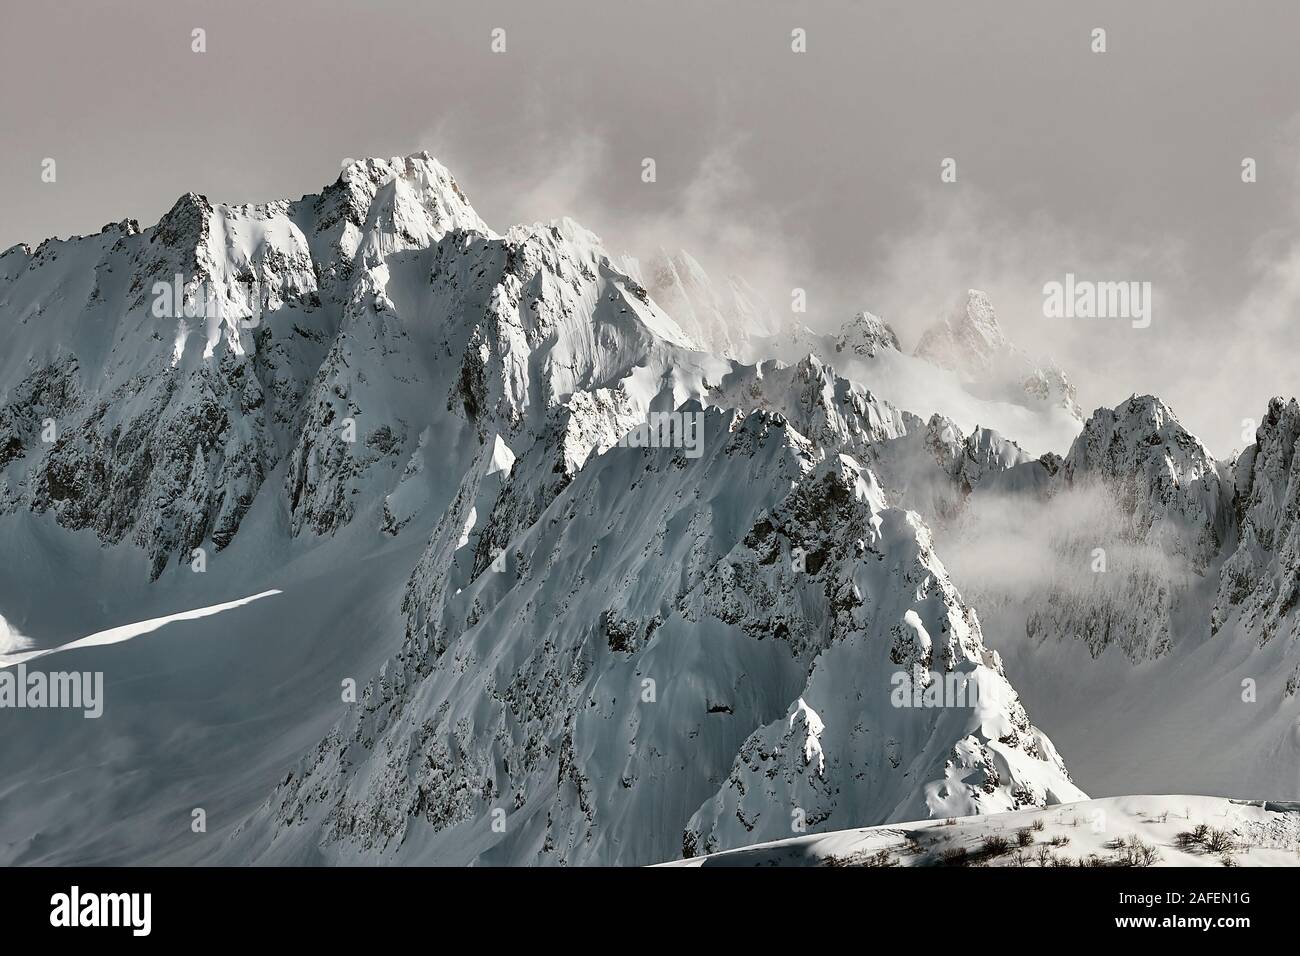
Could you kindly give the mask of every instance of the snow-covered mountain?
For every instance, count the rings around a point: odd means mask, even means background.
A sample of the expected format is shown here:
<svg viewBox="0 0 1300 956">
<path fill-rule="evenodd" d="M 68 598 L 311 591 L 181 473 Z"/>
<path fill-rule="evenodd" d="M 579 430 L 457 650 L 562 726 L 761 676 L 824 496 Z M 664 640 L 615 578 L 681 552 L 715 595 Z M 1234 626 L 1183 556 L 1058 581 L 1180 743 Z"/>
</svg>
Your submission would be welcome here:
<svg viewBox="0 0 1300 956">
<path fill-rule="evenodd" d="M 1082 427 L 1082 417 L 1074 399 L 1075 391 L 1058 367 L 1050 363 L 1036 364 L 1007 340 L 986 295 L 971 289 L 957 312 L 926 332 L 914 355 L 905 354 L 895 331 L 883 319 L 869 312 L 860 312 L 830 335 L 800 326 L 754 342 L 752 354 L 793 362 L 812 351 L 831 365 L 840 376 L 869 385 L 873 393 L 896 406 L 927 418 L 936 414 L 951 421 L 965 434 L 982 427 L 1013 438 L 1032 455 L 1066 452 Z"/>
<path fill-rule="evenodd" d="M 994 431 L 977 427 L 965 435 L 955 422 L 936 413 L 927 421 L 880 398 L 864 387 L 841 376 L 812 352 L 791 365 L 774 360 L 736 367 L 709 391 L 709 400 L 722 407 L 771 410 L 786 416 L 798 430 L 824 448 L 839 450 L 869 465 L 893 502 L 920 513 L 932 527 L 939 527 L 958 516 L 971 490 L 987 479 L 994 480 L 1032 459 L 1014 443 Z"/>
<path fill-rule="evenodd" d="M 847 456 L 828 455 L 775 414 L 726 412 L 689 405 L 686 413 L 703 414 L 700 458 L 673 448 L 613 448 L 593 458 L 504 553 L 503 570 L 486 569 L 458 593 L 423 575 L 414 584 L 406 643 L 347 718 L 295 772 L 245 834 L 275 862 L 324 852 L 326 859 L 525 863 L 638 863 L 790 831 L 793 814 L 808 825 L 1054 802 L 1078 796 L 1048 740 L 1028 722 L 994 655 L 984 649 L 976 617 L 951 587 L 918 518 L 889 508 L 872 475 Z M 987 697 L 972 707 L 898 708 L 891 701 L 892 676 L 916 667 L 983 685 Z M 774 760 L 781 786 L 749 787 L 743 781 L 755 759 Z M 717 810 L 744 793 L 743 817 Z"/>
<path fill-rule="evenodd" d="M 420 507 L 435 520 L 488 435 L 526 448 L 551 407 L 582 389 L 617 383 L 638 367 L 631 402 L 643 408 L 660 396 L 671 405 L 701 390 L 695 360 L 675 358 L 693 344 L 632 280 L 611 268 L 595 237 L 570 221 L 492 233 L 473 212 L 450 174 L 428 155 L 353 163 L 326 191 L 294 202 L 230 207 L 188 194 L 154 227 L 141 231 L 130 222 L 87 237 L 9 252 L 0 305 L 19 344 L 4 355 L 0 413 L 0 507 L 52 513 L 65 529 L 91 528 L 107 544 L 129 538 L 148 551 L 156 578 L 170 559 L 188 563 L 194 547 L 226 548 L 268 474 L 286 463 L 282 487 L 292 534 L 327 535 L 389 495 L 385 527 L 399 531 Z M 155 282 L 169 283 L 178 275 L 181 294 L 159 319 Z"/>
<path fill-rule="evenodd" d="M 926 330 L 917 344 L 914 354 L 959 375 L 976 394 L 1020 403 L 1027 399 L 1033 404 L 1062 409 L 1077 419 L 1082 419 L 1074 388 L 1059 367 L 1052 361 L 1037 362 L 1011 343 L 999 325 L 993 305 L 986 293 L 972 289 L 950 314 Z"/>
<path fill-rule="evenodd" d="M 106 712 L 89 730 L 61 714 L 4 712 L 14 731 L 0 736 L 0 862 L 648 864 L 812 832 L 1045 807 L 1086 799 L 1039 721 L 1043 711 L 1083 750 L 1069 691 L 1046 696 L 1078 649 L 1097 666 L 1079 688 L 1218 646 L 1232 649 L 1197 678 L 1225 682 L 1256 673 L 1275 755 L 1298 673 L 1277 633 L 1293 629 L 1296 404 L 1276 403 L 1237 463 L 1216 462 L 1157 399 L 1139 398 L 1080 422 L 1065 377 L 1025 363 L 977 292 L 910 356 L 884 321 L 863 311 L 833 335 L 782 329 L 738 279 L 718 288 L 684 252 L 639 267 L 570 219 L 492 231 L 447 170 L 427 154 L 353 162 L 330 187 L 297 200 L 230 206 L 187 194 L 153 227 L 128 222 L 0 256 L 0 510 L 0 669 L 39 659 L 106 673 Z M 948 567 L 949 548 L 968 568 L 972 537 L 995 543 L 1018 522 L 989 516 L 988 501 L 1052 522 L 1042 587 L 1013 598 Z M 1059 569 L 1101 547 L 1112 562 L 1104 604 Z M 1100 523 L 1052 510 L 1081 498 L 1102 503 Z M 211 833 L 188 826 L 196 806 L 211 817 Z M 52 578 L 83 585 L 51 601 Z M 1278 781 L 1236 761 L 1245 781 Z"/>
<path fill-rule="evenodd" d="M 848 357 L 855 356 L 866 358 L 872 358 L 890 351 L 899 351 L 901 347 L 896 334 L 891 327 L 880 318 L 869 312 L 860 312 L 843 325 L 832 341 L 832 351 L 837 355 L 844 354 Z"/>
<path fill-rule="evenodd" d="M 974 490 L 946 545 L 956 581 L 980 608 L 1031 711 L 1051 728 L 1079 775 L 1096 795 L 1166 788 L 1249 797 L 1248 788 L 1289 798 L 1300 784 L 1296 700 L 1300 672 L 1291 635 L 1296 634 L 1295 563 L 1291 558 L 1296 403 L 1274 400 L 1261 420 L 1253 443 L 1235 461 L 1217 461 L 1163 402 L 1151 396 L 1134 396 L 1115 408 L 1096 410 L 1055 474 L 1020 488 L 990 482 Z M 1001 567 L 988 561 L 993 553 L 1020 555 Z"/>
<path fill-rule="evenodd" d="M 1295 524 L 1300 513 L 1300 464 L 1296 460 L 1297 443 L 1300 439 L 1300 408 L 1294 400 L 1273 399 L 1256 433 L 1256 439 L 1233 464 L 1232 514 L 1237 526 L 1237 546 L 1224 564 L 1212 616 L 1212 631 L 1236 628 L 1251 635 L 1263 647 L 1281 632 L 1293 640 L 1300 635 L 1300 618 L 1294 612 L 1300 600 L 1300 528 Z M 1293 695 L 1300 686 L 1300 668 L 1288 682 L 1288 695 Z"/>
<path fill-rule="evenodd" d="M 1085 640 L 1094 654 L 1117 645 L 1135 661 L 1167 653 L 1176 635 L 1175 609 L 1186 606 L 1197 580 L 1214 560 L 1230 531 L 1231 492 L 1227 465 L 1216 462 L 1200 441 L 1185 430 L 1169 408 L 1153 396 L 1133 397 L 1115 410 L 1098 409 L 1088 421 L 1054 478 L 1054 489 L 1061 489 L 1061 518 L 1053 547 L 1061 559 L 1062 572 L 1044 592 L 1042 606 L 1031 613 L 1026 624 L 1029 634 L 1070 634 Z M 1069 507 L 1082 508 L 1083 519 L 1075 523 Z"/>
<path fill-rule="evenodd" d="M 154 228 L 122 227 L 7 255 L 0 304 L 17 343 L 3 364 L 3 493 L 14 534 L 90 533 L 105 549 L 139 548 L 157 589 L 273 582 L 292 606 L 297 570 L 343 565 L 358 542 L 397 555 L 383 540 L 423 542 L 403 585 L 401 632 L 374 638 L 392 657 L 260 811 L 234 827 L 222 853 L 245 859 L 425 859 L 443 862 L 654 862 L 690 846 L 733 846 L 757 833 L 785 833 L 795 812 L 815 826 L 1046 803 L 1081 797 L 1046 737 L 1032 726 L 915 514 L 891 509 L 870 462 L 877 446 L 926 431 L 919 419 L 876 400 L 811 357 L 791 368 L 745 366 L 697 348 L 732 320 L 737 296 L 713 310 L 698 308 L 707 289 L 682 255 L 656 271 L 656 288 L 679 308 L 695 339 L 604 253 L 595 237 L 570 221 L 493 232 L 477 217 L 449 172 L 427 155 L 353 163 L 329 189 L 297 201 L 230 207 L 187 195 Z M 897 707 L 891 701 L 896 672 L 928 684 L 945 676 L 988 692 L 964 707 Z M 291 555 L 286 570 L 229 563 L 257 506 L 257 549 Z M 755 759 L 779 761 L 783 785 L 764 790 L 744 784 Z M 926 459 L 958 481 L 958 456 L 928 437 Z M 190 563 L 211 553 L 214 569 L 194 576 Z M 744 824 L 719 812 L 740 797 Z"/>
</svg>

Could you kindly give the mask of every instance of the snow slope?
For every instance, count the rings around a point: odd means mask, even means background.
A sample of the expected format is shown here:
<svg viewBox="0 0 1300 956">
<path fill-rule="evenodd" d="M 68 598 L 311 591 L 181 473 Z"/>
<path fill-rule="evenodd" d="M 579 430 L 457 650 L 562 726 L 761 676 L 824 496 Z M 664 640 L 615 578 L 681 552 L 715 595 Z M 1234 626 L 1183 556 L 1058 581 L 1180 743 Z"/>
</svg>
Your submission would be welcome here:
<svg viewBox="0 0 1300 956">
<path fill-rule="evenodd" d="M 1300 866 L 1300 804 L 1259 801 L 1234 801 L 1216 797 L 1161 795 L 1098 799 L 990 815 L 932 820 L 793 837 L 668 864 L 672 866 L 819 866 L 842 867 L 945 866 L 1154 866 L 1159 867 Z M 1198 825 L 1207 828 L 1204 837 L 1195 832 Z"/>
<path fill-rule="evenodd" d="M 298 768 L 230 849 L 237 856 L 270 844 L 259 859 L 458 863 L 643 863 L 698 846 L 731 845 L 787 825 L 793 808 L 821 822 L 1057 802 L 1080 797 L 1047 739 L 1031 725 L 981 640 L 978 621 L 949 584 L 917 517 L 888 509 L 875 479 L 850 458 L 823 453 L 778 415 L 706 412 L 702 458 L 688 459 L 681 449 L 612 448 L 589 462 L 507 551 L 503 571 L 486 570 L 456 594 L 443 587 L 420 611 L 403 648 L 368 687 L 360 704 Z M 917 665 L 987 683 L 995 691 L 978 707 L 899 709 L 890 702 L 891 674 Z M 781 745 L 787 713 L 801 699 L 824 724 L 823 763 L 812 766 L 806 745 Z M 772 755 L 779 786 L 764 792 L 741 783 L 758 754 Z M 744 827 L 712 809 L 747 791 Z"/>
<path fill-rule="evenodd" d="M 754 361 L 759 358 L 757 342 L 782 330 L 781 323 L 763 303 L 760 297 L 742 277 L 730 276 L 722 283 L 715 283 L 696 259 L 684 249 L 672 253 L 660 248 L 645 264 L 629 256 L 620 257 L 615 264 L 643 285 L 653 300 L 670 315 L 699 348 L 712 354 L 742 361 Z"/>
<path fill-rule="evenodd" d="M 27 663 L 28 670 L 102 671 L 104 711 L 100 719 L 84 720 L 79 710 L 0 710 L 0 865 L 107 865 L 196 863 L 212 859 L 226 831 L 258 806 L 301 752 L 319 739 L 346 709 L 340 694 L 343 679 L 365 680 L 398 645 L 402 587 L 420 543 L 380 537 L 362 526 L 345 530 L 322 546 L 283 534 L 287 516 L 279 502 L 267 497 L 252 505 L 244 532 L 199 575 L 185 567 L 168 569 L 150 584 L 148 558 L 127 541 L 106 549 L 89 530 L 70 534 L 45 516 L 11 516 L 0 524 L 0 610 L 31 639 L 35 649 L 56 648 L 94 631 L 168 623 L 119 643 L 74 647 Z M 180 612 L 230 603 L 237 605 L 202 618 Z M 191 813 L 201 807 L 207 814 L 207 831 L 194 833 Z M 241 600 L 266 589 L 283 592 L 247 603 Z"/>
</svg>

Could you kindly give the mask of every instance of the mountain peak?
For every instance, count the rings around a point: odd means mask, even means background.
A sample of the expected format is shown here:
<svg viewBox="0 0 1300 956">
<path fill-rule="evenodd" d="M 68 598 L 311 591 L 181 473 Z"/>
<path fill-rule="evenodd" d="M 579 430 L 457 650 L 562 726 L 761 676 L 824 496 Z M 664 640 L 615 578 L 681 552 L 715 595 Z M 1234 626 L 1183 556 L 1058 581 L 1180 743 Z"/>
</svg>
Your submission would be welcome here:
<svg viewBox="0 0 1300 956">
<path fill-rule="evenodd" d="M 1140 432 L 1144 435 L 1153 436 L 1148 441 L 1154 441 L 1154 436 L 1158 435 L 1162 437 L 1177 436 L 1195 440 L 1183 427 L 1171 407 L 1156 395 L 1132 393 L 1129 398 L 1112 409 L 1100 408 L 1094 411 L 1087 424 L 1091 424 L 1102 418 L 1115 423 L 1123 432 Z"/>
<path fill-rule="evenodd" d="M 844 323 L 835 341 L 835 351 L 842 352 L 847 349 L 859 355 L 871 357 L 885 350 L 900 351 L 900 345 L 896 333 L 884 320 L 870 312 L 860 311 L 850 320 Z"/>
<path fill-rule="evenodd" d="M 1184 428 L 1167 404 L 1153 395 L 1134 395 L 1114 409 L 1100 408 L 1094 411 L 1063 461 L 1062 474 L 1066 485 L 1093 478 L 1121 486 L 1133 504 L 1137 531 L 1149 541 L 1160 543 L 1167 553 L 1187 555 L 1195 568 L 1202 568 L 1226 538 L 1230 516 L 1231 487 L 1228 475 L 1202 442 Z"/>
<path fill-rule="evenodd" d="M 986 370 L 995 364 L 1001 354 L 1013 348 L 997 322 L 996 312 L 988 295 L 980 290 L 969 289 L 963 298 L 951 312 L 923 334 L 914 354 L 944 368 L 957 371 Z"/>
<path fill-rule="evenodd" d="M 1027 395 L 1038 403 L 1064 408 L 1075 420 L 1083 420 L 1075 399 L 1076 392 L 1062 369 L 1049 359 L 1035 359 L 1014 345 L 1003 332 L 990 297 L 979 289 L 969 289 L 950 313 L 924 332 L 912 354 L 939 367 L 956 373 L 968 380 L 991 384 L 1013 401 Z"/>
<path fill-rule="evenodd" d="M 352 161 L 343 169 L 337 180 L 317 195 L 304 196 L 300 204 L 314 206 L 317 230 L 340 242 L 340 250 L 349 257 L 361 250 L 372 262 L 397 249 L 428 246 L 447 233 L 459 229 L 490 236 L 494 234 L 473 209 L 462 189 L 448 170 L 425 151 L 404 157 L 371 157 Z"/>
<path fill-rule="evenodd" d="M 1076 460 L 1085 455 L 1091 437 L 1098 437 L 1092 444 L 1111 458 L 1115 457 L 1114 447 L 1118 444 L 1123 450 L 1115 464 L 1132 466 L 1140 454 L 1140 449 L 1169 445 L 1197 448 L 1199 460 L 1212 461 L 1212 457 L 1199 441 L 1183 427 L 1171 408 L 1161 399 L 1153 395 L 1139 395 L 1135 393 L 1113 409 L 1103 407 L 1095 410 L 1089 418 L 1069 457 Z"/>
<path fill-rule="evenodd" d="M 992 344 L 1006 342 L 997 320 L 996 313 L 990 298 L 984 291 L 968 288 L 963 309 L 957 313 L 959 320 L 964 320 L 969 327 L 980 334 L 984 339 Z"/>
<path fill-rule="evenodd" d="M 205 196 L 192 192 L 187 192 L 178 199 L 159 221 L 151 238 L 168 246 L 180 244 L 195 245 L 201 241 L 207 230 L 209 219 L 213 211 L 213 206 Z"/>
<path fill-rule="evenodd" d="M 424 176 L 433 181 L 446 180 L 454 181 L 449 170 L 426 150 L 408 155 L 386 158 L 374 156 L 351 160 L 341 170 L 338 180 L 347 181 L 361 179 L 380 182 L 395 176 L 415 177 Z"/>
</svg>

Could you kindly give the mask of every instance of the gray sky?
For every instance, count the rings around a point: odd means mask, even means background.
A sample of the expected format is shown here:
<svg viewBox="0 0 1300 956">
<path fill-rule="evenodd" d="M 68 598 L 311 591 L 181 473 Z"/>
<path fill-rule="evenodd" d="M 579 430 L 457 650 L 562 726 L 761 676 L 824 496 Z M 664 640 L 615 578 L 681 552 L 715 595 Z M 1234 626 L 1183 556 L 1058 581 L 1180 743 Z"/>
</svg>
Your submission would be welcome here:
<svg viewBox="0 0 1300 956">
<path fill-rule="evenodd" d="M 809 290 L 809 324 L 836 324 L 865 307 L 894 323 L 907 343 L 968 286 L 989 290 L 1010 335 L 1027 348 L 1051 353 L 1079 384 L 1084 408 L 1117 403 L 1133 391 L 1159 393 L 1221 455 L 1241 445 L 1242 419 L 1261 417 L 1268 395 L 1297 393 L 1295 316 L 1300 305 L 1300 56 L 1300 4 L 1290 2 L 973 0 L 874 2 L 775 0 L 407 0 L 190 3 L 183 0 L 6 3 L 0 16 L 0 129 L 0 246 L 89 231 L 126 216 L 151 224 L 188 189 L 228 203 L 298 196 L 335 179 L 342 158 L 429 150 L 452 169 L 482 216 L 495 227 L 569 214 L 602 235 L 611 251 L 643 253 L 658 243 L 688 248 L 713 272 L 741 272 L 785 309 L 792 285 Z M 1044 319 L 1041 286 L 1069 271 L 1089 279 L 1153 282 L 1153 323 L 1143 330 L 1119 321 Z M 1259 161 L 1258 183 L 1242 184 L 1239 164 L 1246 155 Z M 939 183 L 942 158 L 957 159 L 958 182 Z M 641 183 L 641 158 L 656 159 L 658 182 Z M 1107 53 L 1090 51 L 1092 28 L 1107 29 Z M 57 183 L 40 182 L 42 158 L 57 160 Z M 807 53 L 791 53 L 791 29 L 807 30 Z M 191 52 L 191 29 L 206 29 L 207 53 Z M 492 28 L 506 29 L 506 53 L 490 52 Z"/>
</svg>

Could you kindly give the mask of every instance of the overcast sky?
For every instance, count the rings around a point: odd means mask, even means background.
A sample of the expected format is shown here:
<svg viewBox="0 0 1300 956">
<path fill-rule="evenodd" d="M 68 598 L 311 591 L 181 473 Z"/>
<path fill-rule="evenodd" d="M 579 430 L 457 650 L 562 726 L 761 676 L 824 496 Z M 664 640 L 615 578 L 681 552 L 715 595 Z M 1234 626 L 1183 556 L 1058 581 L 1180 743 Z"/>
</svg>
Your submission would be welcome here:
<svg viewBox="0 0 1300 956">
<path fill-rule="evenodd" d="M 1261 417 L 1268 395 L 1300 393 L 1294 318 L 1300 305 L 1300 76 L 1300 3 L 1272 2 L 977 0 L 874 2 L 774 0 L 425 0 L 317 1 L 47 0 L 5 4 L 0 15 L 0 211 L 0 246 L 92 231 L 127 216 L 152 224 L 186 190 L 231 203 L 300 196 L 335 179 L 342 158 L 429 150 L 452 169 L 482 216 L 495 227 L 569 214 L 602 235 L 611 251 L 644 254 L 657 243 L 688 248 L 712 271 L 742 273 L 787 310 L 793 285 L 808 289 L 810 324 L 834 325 L 865 307 L 894 323 L 907 344 L 969 286 L 987 290 L 1011 336 L 1032 351 L 1050 353 L 1078 383 L 1085 408 L 1116 404 L 1132 392 L 1156 392 L 1220 455 L 1242 446 L 1242 420 Z M 1071 271 L 1082 278 L 1153 282 L 1152 325 L 1140 330 L 1122 321 L 1044 319 L 1042 285 Z M 1258 160 L 1258 183 L 1241 182 L 1242 158 Z M 957 183 L 939 182 L 944 157 L 957 160 Z M 57 160 L 57 182 L 41 183 L 43 158 Z M 656 159 L 657 182 L 641 182 L 642 158 Z M 791 52 L 792 29 L 806 30 L 807 53 Z M 505 29 L 506 53 L 491 52 L 492 29 Z M 193 29 L 205 29 L 207 53 L 191 52 Z M 1106 29 L 1106 53 L 1091 51 L 1096 27 Z"/>
</svg>

